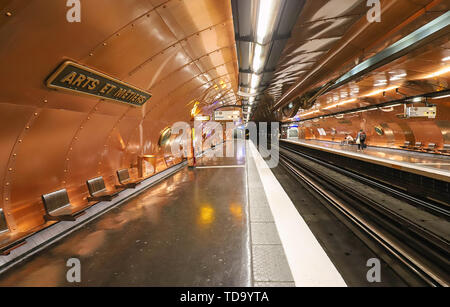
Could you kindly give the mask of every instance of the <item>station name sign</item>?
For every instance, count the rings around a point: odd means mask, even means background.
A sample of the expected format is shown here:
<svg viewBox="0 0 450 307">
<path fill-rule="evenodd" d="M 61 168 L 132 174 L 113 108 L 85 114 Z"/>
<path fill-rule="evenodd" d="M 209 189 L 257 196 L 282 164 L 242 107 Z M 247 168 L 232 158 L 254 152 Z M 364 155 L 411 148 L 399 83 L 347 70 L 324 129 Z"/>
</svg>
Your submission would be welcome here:
<svg viewBox="0 0 450 307">
<path fill-rule="evenodd" d="M 141 106 L 147 102 L 151 97 L 150 93 L 143 91 L 121 81 L 71 61 L 66 61 L 49 77 L 46 84 L 49 88 L 56 89 L 60 89 L 72 92 L 90 95 L 105 99 L 116 101 L 137 106 Z"/>
</svg>

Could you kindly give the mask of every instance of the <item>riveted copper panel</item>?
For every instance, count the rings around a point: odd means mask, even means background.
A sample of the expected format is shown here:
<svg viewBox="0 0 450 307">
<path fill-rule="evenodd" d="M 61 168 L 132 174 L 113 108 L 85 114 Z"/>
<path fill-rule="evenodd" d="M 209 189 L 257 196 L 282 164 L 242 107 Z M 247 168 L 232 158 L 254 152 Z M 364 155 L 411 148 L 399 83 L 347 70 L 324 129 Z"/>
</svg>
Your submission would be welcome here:
<svg viewBox="0 0 450 307">
<path fill-rule="evenodd" d="M 179 157 L 168 156 L 167 151 L 157 146 L 160 130 L 178 121 L 189 121 L 192 102 L 198 100 L 206 111 L 210 102 L 203 99 L 208 93 L 223 94 L 230 89 L 237 91 L 237 61 L 230 3 L 226 1 L 206 0 L 147 0 L 91 0 L 82 2 L 82 23 L 68 23 L 65 17 L 68 9 L 63 1 L 30 1 L 12 0 L 0 7 L 0 68 L 2 66 L 0 100 L 0 169 L 2 196 L 0 205 L 4 210 L 13 238 L 44 225 L 41 195 L 67 187 L 71 203 L 78 207 L 87 206 L 85 180 L 102 175 L 109 189 L 117 182 L 115 173 L 117 169 L 135 167 L 139 154 L 154 154 L 158 156 L 157 171 L 164 170 L 167 166 L 180 161 Z M 151 100 L 139 109 L 119 103 L 65 93 L 46 88 L 44 81 L 63 60 L 71 60 L 153 93 Z M 210 89 L 221 82 L 229 83 L 229 88 Z M 131 174 L 136 177 L 136 169 L 132 168 Z M 4 11 L 12 12 L 11 16 L 5 16 Z"/>
</svg>

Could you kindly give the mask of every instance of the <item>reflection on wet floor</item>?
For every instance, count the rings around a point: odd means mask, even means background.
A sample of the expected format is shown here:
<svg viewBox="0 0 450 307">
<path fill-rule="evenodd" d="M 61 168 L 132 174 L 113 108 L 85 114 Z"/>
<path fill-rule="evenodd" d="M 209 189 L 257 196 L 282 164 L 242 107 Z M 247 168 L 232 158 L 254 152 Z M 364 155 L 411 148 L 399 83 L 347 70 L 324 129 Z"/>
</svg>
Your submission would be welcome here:
<svg viewBox="0 0 450 307">
<path fill-rule="evenodd" d="M 127 203 L 114 209 L 48 248 L 42 251 L 0 276 L 0 286 L 72 286 L 66 280 L 66 261 L 71 257 L 79 258 L 81 262 L 81 283 L 76 285 L 89 286 L 126 286 L 130 285 L 149 286 L 248 286 L 250 278 L 246 239 L 248 235 L 246 228 L 247 217 L 244 213 L 247 205 L 246 194 L 245 168 L 229 168 L 192 170 L 185 168 Z M 225 158 L 227 163 L 245 163 L 245 155 L 243 160 L 235 158 Z M 210 162 L 206 156 L 201 162 L 206 165 Z M 213 163 L 220 163 L 219 158 L 213 158 Z"/>
<path fill-rule="evenodd" d="M 450 171 L 450 156 L 437 155 L 419 152 L 393 149 L 376 147 L 368 147 L 363 153 L 363 154 L 380 158 L 388 159 L 390 160 L 415 164 L 418 166 L 438 169 L 446 171 Z M 312 140 L 298 140 L 290 139 L 293 141 L 304 142 L 306 143 L 324 147 L 337 149 L 357 153 L 357 146 L 347 145 L 342 145 L 332 142 Z"/>
</svg>

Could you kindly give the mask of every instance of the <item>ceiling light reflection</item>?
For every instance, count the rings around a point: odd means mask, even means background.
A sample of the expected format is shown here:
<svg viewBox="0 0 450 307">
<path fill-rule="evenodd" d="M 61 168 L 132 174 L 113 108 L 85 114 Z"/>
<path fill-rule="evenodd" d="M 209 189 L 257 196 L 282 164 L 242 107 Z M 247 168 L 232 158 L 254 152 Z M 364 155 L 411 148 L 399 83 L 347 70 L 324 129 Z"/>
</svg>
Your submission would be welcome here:
<svg viewBox="0 0 450 307">
<path fill-rule="evenodd" d="M 269 35 L 272 33 L 281 1 L 277 0 L 259 0 L 259 4 L 256 35 L 258 43 L 263 44 Z"/>
<path fill-rule="evenodd" d="M 450 72 L 450 66 L 446 67 L 435 72 L 429 75 L 425 76 L 425 80 L 426 79 L 437 77 Z"/>
</svg>

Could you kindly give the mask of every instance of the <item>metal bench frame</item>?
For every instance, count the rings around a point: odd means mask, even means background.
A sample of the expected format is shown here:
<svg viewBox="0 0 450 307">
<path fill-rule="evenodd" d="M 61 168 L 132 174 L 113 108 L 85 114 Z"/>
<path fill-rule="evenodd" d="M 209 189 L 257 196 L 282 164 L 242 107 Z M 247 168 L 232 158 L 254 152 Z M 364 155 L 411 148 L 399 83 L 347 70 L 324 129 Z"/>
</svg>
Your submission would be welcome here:
<svg viewBox="0 0 450 307">
<path fill-rule="evenodd" d="M 44 217 L 45 221 L 75 221 L 75 217 L 69 207 L 71 206 L 68 195 L 66 189 L 62 189 L 48 194 L 42 195 L 42 199 L 46 213 Z"/>
<path fill-rule="evenodd" d="M 92 201 L 110 201 L 117 196 L 118 191 L 111 192 L 107 190 L 102 176 L 87 180 L 86 182 L 90 195 L 87 199 L 89 202 Z"/>
<path fill-rule="evenodd" d="M 9 228 L 2 208 L 0 208 L 0 234 L 9 231 Z"/>
<path fill-rule="evenodd" d="M 133 189 L 143 181 L 139 180 L 131 180 L 128 169 L 124 169 L 116 171 L 119 182 L 119 184 L 114 186 L 117 189 L 124 188 L 126 189 L 131 188 Z"/>
</svg>

